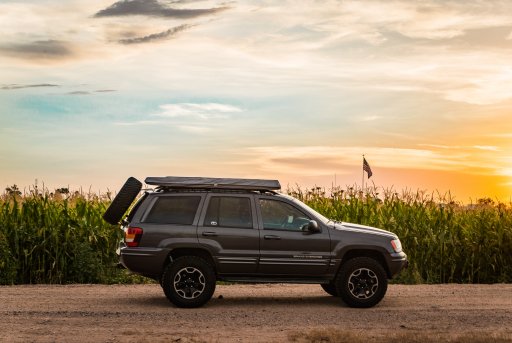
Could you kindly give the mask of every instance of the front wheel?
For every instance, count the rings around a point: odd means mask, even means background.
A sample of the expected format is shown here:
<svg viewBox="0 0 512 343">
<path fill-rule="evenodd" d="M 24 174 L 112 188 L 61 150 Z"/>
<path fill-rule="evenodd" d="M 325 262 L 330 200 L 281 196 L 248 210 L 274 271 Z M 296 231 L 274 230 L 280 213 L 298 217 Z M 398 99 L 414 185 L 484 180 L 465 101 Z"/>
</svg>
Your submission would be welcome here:
<svg viewBox="0 0 512 343">
<path fill-rule="evenodd" d="M 364 308 L 373 307 L 381 301 L 387 290 L 387 276 L 385 271 L 381 264 L 372 258 L 366 257 L 356 257 L 345 262 L 340 269 L 335 281 L 337 292 L 345 303 L 351 307 Z"/>
<path fill-rule="evenodd" d="M 187 308 L 200 307 L 210 300 L 215 290 L 216 282 L 215 274 L 213 268 L 202 258 L 194 256 L 184 256 L 177 259 L 168 266 L 162 278 L 162 287 L 167 298 L 176 306 Z"/>
</svg>

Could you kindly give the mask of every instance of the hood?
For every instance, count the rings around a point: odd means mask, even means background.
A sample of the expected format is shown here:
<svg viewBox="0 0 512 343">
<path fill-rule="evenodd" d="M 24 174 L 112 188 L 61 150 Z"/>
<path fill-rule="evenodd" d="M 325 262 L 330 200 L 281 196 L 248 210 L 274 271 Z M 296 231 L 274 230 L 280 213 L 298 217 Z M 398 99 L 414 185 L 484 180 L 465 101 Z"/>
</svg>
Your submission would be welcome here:
<svg viewBox="0 0 512 343">
<path fill-rule="evenodd" d="M 348 231 L 364 233 L 390 237 L 390 238 L 394 239 L 398 237 L 393 233 L 385 230 L 384 230 L 368 226 L 361 225 L 357 224 L 342 222 L 338 222 L 334 224 L 334 229 L 342 231 Z"/>
</svg>

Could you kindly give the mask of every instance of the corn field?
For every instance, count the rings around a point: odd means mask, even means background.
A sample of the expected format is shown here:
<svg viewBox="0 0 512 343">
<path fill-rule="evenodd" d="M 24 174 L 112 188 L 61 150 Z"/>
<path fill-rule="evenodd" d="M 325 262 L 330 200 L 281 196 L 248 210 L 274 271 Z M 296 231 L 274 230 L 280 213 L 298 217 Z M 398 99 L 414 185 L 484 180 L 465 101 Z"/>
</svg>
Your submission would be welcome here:
<svg viewBox="0 0 512 343">
<path fill-rule="evenodd" d="M 481 198 L 476 204 L 464 205 L 453 202 L 447 197 L 419 192 L 397 192 L 386 190 L 379 194 L 376 187 L 363 191 L 350 187 L 345 189 L 334 189 L 328 194 L 320 188 L 305 190 L 298 188 L 286 191 L 331 219 L 374 226 L 394 232 L 399 236 L 410 261 L 410 267 L 399 276 L 394 282 L 411 283 L 483 283 L 512 282 L 512 206 Z M 107 224 L 101 217 L 110 202 L 110 194 L 99 195 L 80 192 L 70 192 L 65 187 L 51 192 L 34 187 L 24 194 L 12 185 L 0 198 L 0 284 L 47 283 L 94 283 L 143 282 L 142 278 L 136 277 L 114 267 L 117 262 L 115 251 L 122 235 L 118 227 Z"/>
<path fill-rule="evenodd" d="M 51 283 L 99 283 L 130 282 L 130 277 L 125 272 L 114 267 L 117 261 L 115 250 L 122 234 L 118 227 L 107 224 L 101 217 L 110 202 L 108 194 L 103 196 L 78 192 L 70 193 L 68 189 L 63 188 L 51 193 L 46 190 L 40 192 L 35 186 L 25 196 L 14 186 L 6 189 L 6 193 L 0 199 L 0 284 Z"/>
</svg>

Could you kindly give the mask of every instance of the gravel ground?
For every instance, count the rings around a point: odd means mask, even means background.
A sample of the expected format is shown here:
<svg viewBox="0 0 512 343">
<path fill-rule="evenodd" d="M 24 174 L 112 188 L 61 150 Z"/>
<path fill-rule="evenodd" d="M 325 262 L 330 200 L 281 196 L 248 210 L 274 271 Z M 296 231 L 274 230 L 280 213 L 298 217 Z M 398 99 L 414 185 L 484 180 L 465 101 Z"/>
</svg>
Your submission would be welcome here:
<svg viewBox="0 0 512 343">
<path fill-rule="evenodd" d="M 219 285 L 211 301 L 199 309 L 179 309 L 170 304 L 157 284 L 146 285 L 33 285 L 0 287 L 0 341 L 5 342 L 250 342 L 282 342 L 309 330 L 343 330 L 377 336 L 400 333 L 430 333 L 445 335 L 472 334 L 501 334 L 512 338 L 512 284 L 478 285 L 390 285 L 386 296 L 380 304 L 370 309 L 352 309 L 343 304 L 340 299 L 328 295 L 317 285 Z"/>
</svg>

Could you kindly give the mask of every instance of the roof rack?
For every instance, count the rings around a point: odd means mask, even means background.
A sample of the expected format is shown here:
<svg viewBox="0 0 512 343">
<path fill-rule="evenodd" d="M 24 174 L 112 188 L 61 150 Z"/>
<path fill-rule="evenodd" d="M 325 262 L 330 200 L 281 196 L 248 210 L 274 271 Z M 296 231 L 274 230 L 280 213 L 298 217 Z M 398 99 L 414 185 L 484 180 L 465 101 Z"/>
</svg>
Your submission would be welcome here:
<svg viewBox="0 0 512 343">
<path fill-rule="evenodd" d="M 269 191 L 278 190 L 282 188 L 278 180 L 251 179 L 229 178 L 192 177 L 187 177 L 167 176 L 165 177 L 148 177 L 144 180 L 146 184 L 151 185 L 168 188 L 184 188 L 189 189 L 193 188 L 208 189 L 221 189 L 240 190 Z"/>
</svg>

